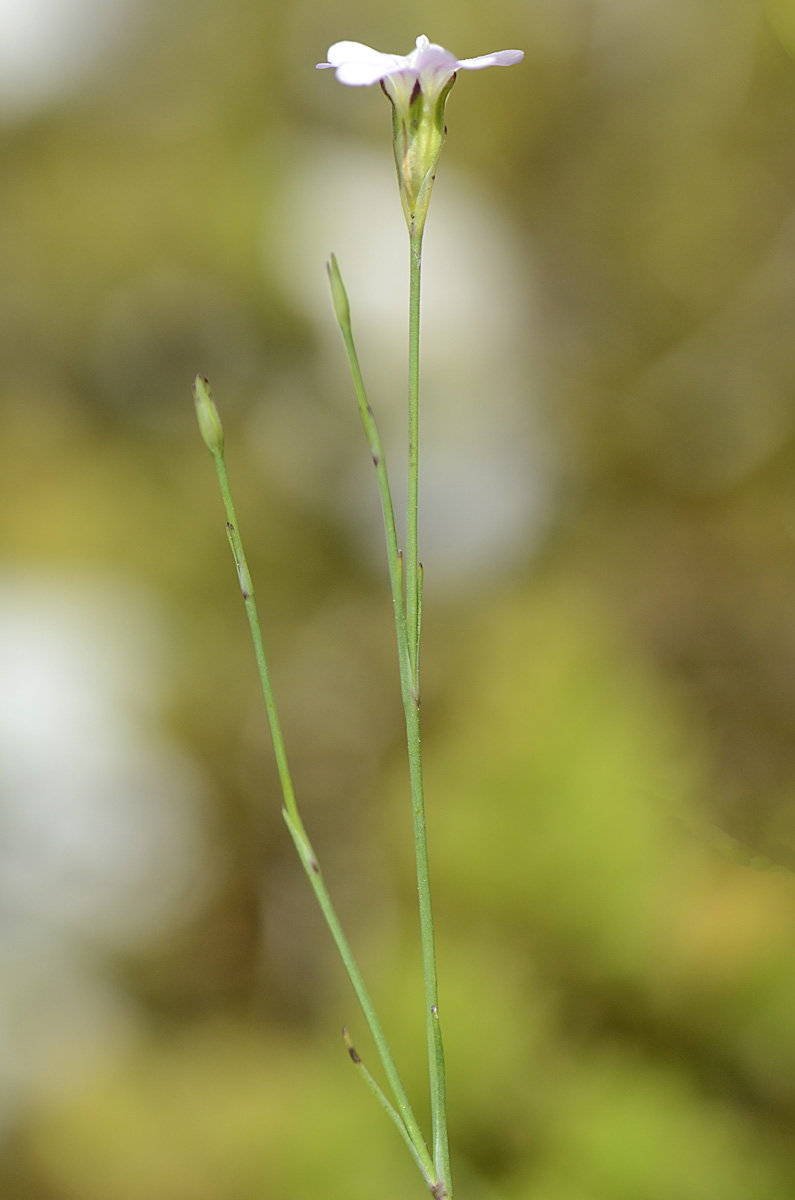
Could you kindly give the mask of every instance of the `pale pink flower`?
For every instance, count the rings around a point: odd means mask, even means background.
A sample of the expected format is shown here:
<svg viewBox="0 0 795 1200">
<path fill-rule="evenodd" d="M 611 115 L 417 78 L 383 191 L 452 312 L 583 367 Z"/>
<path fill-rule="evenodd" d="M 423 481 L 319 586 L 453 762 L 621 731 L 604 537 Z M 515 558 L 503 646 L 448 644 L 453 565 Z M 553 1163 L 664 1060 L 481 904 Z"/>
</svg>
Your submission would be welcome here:
<svg viewBox="0 0 795 1200">
<path fill-rule="evenodd" d="M 447 97 L 460 70 L 476 70 L 495 65 L 511 65 L 522 61 L 524 54 L 519 50 L 506 50 L 460 61 L 450 52 L 422 35 L 416 39 L 416 48 L 407 56 L 385 54 L 357 42 L 341 41 L 329 47 L 327 61 L 316 65 L 318 69 L 334 68 L 338 81 L 350 86 L 370 86 L 378 82 L 393 105 L 393 143 L 402 204 L 411 238 L 421 238 L 438 160 L 446 136 L 445 111 Z"/>
<path fill-rule="evenodd" d="M 326 62 L 316 64 L 318 69 L 333 68 L 339 81 L 350 86 L 369 86 L 380 82 L 393 100 L 402 106 L 407 106 L 417 83 L 425 97 L 432 103 L 459 70 L 476 70 L 495 65 L 511 65 L 522 61 L 525 52 L 513 49 L 496 52 L 474 58 L 459 60 L 450 52 L 422 35 L 416 39 L 416 49 L 406 56 L 382 53 L 357 42 L 343 41 L 334 44 L 329 48 Z"/>
</svg>

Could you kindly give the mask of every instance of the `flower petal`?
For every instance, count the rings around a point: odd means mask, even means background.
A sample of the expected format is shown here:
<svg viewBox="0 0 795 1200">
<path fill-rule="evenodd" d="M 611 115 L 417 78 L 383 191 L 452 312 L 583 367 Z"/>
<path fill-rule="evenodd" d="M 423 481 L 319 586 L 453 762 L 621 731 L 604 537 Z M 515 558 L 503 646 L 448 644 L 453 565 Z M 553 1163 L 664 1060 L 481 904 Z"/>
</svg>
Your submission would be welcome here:
<svg viewBox="0 0 795 1200">
<path fill-rule="evenodd" d="M 330 46 L 327 53 L 327 65 L 337 67 L 345 62 L 368 62 L 372 63 L 386 56 L 370 47 L 355 41 L 340 41 Z"/>
<path fill-rule="evenodd" d="M 424 45 L 420 46 L 408 56 L 408 64 L 419 73 L 433 72 L 439 69 L 447 69 L 452 73 L 457 69 L 458 61 L 452 53 L 438 44 L 430 43 L 425 38 Z"/>
<path fill-rule="evenodd" d="M 494 65 L 512 65 L 521 62 L 525 56 L 523 50 L 509 49 L 469 59 L 459 60 L 457 66 L 462 69 L 480 69 Z"/>
<path fill-rule="evenodd" d="M 391 77 L 395 81 L 397 90 L 409 92 L 414 80 L 419 80 L 424 92 L 429 95 L 440 92 L 452 75 L 459 69 L 480 69 L 494 65 L 511 65 L 522 61 L 525 53 L 520 50 L 505 50 L 469 59 L 457 60 L 451 52 L 422 35 L 416 39 L 416 48 L 407 56 L 382 53 L 359 42 L 341 41 L 330 46 L 326 62 L 316 64 L 317 69 L 335 68 L 337 80 L 350 86 L 368 86 Z"/>
<path fill-rule="evenodd" d="M 370 86 L 392 72 L 405 66 L 406 60 L 400 56 L 381 53 L 359 42 L 341 41 L 329 47 L 326 62 L 317 64 L 317 69 L 334 68 L 339 81 L 350 86 Z"/>
</svg>

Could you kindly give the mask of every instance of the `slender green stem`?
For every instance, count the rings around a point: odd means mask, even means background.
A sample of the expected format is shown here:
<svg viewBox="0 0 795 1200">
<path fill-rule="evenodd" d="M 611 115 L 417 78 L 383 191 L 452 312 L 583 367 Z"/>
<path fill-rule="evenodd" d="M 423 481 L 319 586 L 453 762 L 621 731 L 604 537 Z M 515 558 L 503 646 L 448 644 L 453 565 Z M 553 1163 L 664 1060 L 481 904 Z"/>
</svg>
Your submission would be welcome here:
<svg viewBox="0 0 795 1200">
<path fill-rule="evenodd" d="M 405 1141 L 429 1187 L 433 1188 L 433 1181 L 410 1139 L 400 1116 L 392 1106 L 382 1090 L 365 1066 L 353 1045 L 346 1028 L 343 1028 L 343 1037 L 351 1059 L 364 1082 L 394 1122 Z"/>
<path fill-rule="evenodd" d="M 427 1179 L 434 1177 L 435 1168 L 412 1110 L 372 1003 L 328 893 L 317 859 L 305 831 L 298 811 L 264 649 L 252 583 L 239 530 L 222 449 L 211 449 L 227 515 L 227 532 L 235 561 L 252 637 L 284 800 L 283 815 L 311 885 L 343 961 L 376 1045 L 386 1075 L 393 1093 L 406 1139 L 412 1145 L 414 1155 Z"/>
<path fill-rule="evenodd" d="M 406 606 L 407 634 L 413 672 L 413 687 L 411 696 L 404 695 L 412 802 L 424 978 L 432 1120 L 432 1143 L 438 1179 L 444 1184 L 446 1196 L 452 1196 L 452 1187 L 447 1128 L 445 1067 L 439 1013 L 434 924 L 432 910 L 426 827 L 419 721 L 419 671 L 422 570 L 418 556 L 419 446 L 419 354 L 422 227 L 410 232 L 409 382 L 407 529 L 406 564 Z"/>
<path fill-rule="evenodd" d="M 418 665 L 421 601 L 422 571 L 417 555 L 418 400 L 418 354 L 421 234 L 412 240 L 412 259 L 410 338 L 409 500 L 407 514 L 407 551 L 404 562 L 398 549 L 395 522 L 385 459 L 372 408 L 368 403 L 352 332 L 348 302 L 337 263 L 332 257 L 329 267 L 336 312 L 346 349 L 361 416 L 376 471 L 383 512 L 395 615 L 402 698 L 406 725 L 416 861 L 424 980 L 432 1120 L 432 1142 L 437 1182 L 435 1196 L 452 1198 L 452 1189 L 447 1131 L 445 1073 L 439 1014 L 434 928 L 432 913 L 419 725 Z M 402 593 L 404 574 L 406 595 L 405 608 Z"/>
<path fill-rule="evenodd" d="M 409 651 L 415 692 L 419 692 L 419 635 L 418 612 L 419 607 L 418 552 L 419 428 L 419 357 L 422 232 L 410 233 L 409 363 L 408 410 L 408 474 L 406 532 L 406 615 Z"/>
<path fill-rule="evenodd" d="M 396 525 L 384 450 L 373 411 L 368 401 L 352 331 L 348 301 L 336 258 L 332 255 L 329 264 L 329 273 L 338 321 L 344 342 L 361 418 L 376 474 L 384 523 L 389 571 L 397 638 L 401 688 L 404 697 L 412 691 L 413 683 L 406 629 L 406 619 L 403 593 L 404 581 L 404 558 L 398 546 Z"/>
<path fill-rule="evenodd" d="M 416 863 L 425 997 L 432 1121 L 432 1138 L 434 1158 L 438 1178 L 445 1183 L 447 1196 L 452 1196 L 447 1128 L 445 1070 L 439 1013 L 434 927 L 432 909 L 426 826 L 418 706 L 413 694 L 404 698 L 407 735 Z"/>
</svg>

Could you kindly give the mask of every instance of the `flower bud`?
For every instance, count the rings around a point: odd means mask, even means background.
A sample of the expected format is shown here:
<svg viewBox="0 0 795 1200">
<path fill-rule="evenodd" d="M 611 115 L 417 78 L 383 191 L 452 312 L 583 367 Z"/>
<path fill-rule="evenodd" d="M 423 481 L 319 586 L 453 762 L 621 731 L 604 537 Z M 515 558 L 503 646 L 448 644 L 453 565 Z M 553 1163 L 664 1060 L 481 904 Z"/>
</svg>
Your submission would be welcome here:
<svg viewBox="0 0 795 1200">
<path fill-rule="evenodd" d="M 336 318 L 343 334 L 351 334 L 351 319 L 349 303 L 346 291 L 335 255 L 332 253 L 327 264 L 327 269 L 331 287 L 332 297 Z"/>
<path fill-rule="evenodd" d="M 196 414 L 201 434 L 207 448 L 214 457 L 222 455 L 224 446 L 224 437 L 221 421 L 213 399 L 212 390 L 208 380 L 199 374 L 195 379 L 193 386 L 193 392 Z"/>
</svg>

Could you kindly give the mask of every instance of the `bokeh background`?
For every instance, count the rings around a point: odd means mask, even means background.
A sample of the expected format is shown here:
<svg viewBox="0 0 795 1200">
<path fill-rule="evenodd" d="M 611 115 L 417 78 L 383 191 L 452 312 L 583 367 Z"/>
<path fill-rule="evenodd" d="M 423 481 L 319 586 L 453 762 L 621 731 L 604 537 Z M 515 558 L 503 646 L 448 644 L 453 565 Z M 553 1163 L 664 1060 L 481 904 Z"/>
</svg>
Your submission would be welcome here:
<svg viewBox="0 0 795 1200">
<path fill-rule="evenodd" d="M 351 1068 L 338 1032 L 344 1022 L 371 1067 L 375 1054 L 287 835 L 215 479 L 194 423 L 189 385 L 198 370 L 214 383 L 303 814 L 418 1110 L 426 1118 L 421 990 L 405 757 L 376 492 L 327 292 L 323 260 L 334 249 L 349 285 L 363 365 L 401 493 L 407 255 L 390 145 L 390 108 L 378 89 L 348 90 L 313 66 L 342 37 L 407 54 L 421 31 L 465 57 L 519 45 L 524 66 L 461 77 L 448 102 L 449 133 L 426 232 L 423 420 L 424 734 L 455 1171 L 461 1200 L 785 1200 L 795 1191 L 795 15 L 793 1 L 639 0 L 442 0 L 380 8 L 359 0 L 1 0 L 0 30 L 0 1194 L 10 1200 L 388 1200 L 423 1194 L 408 1154 Z"/>
</svg>

